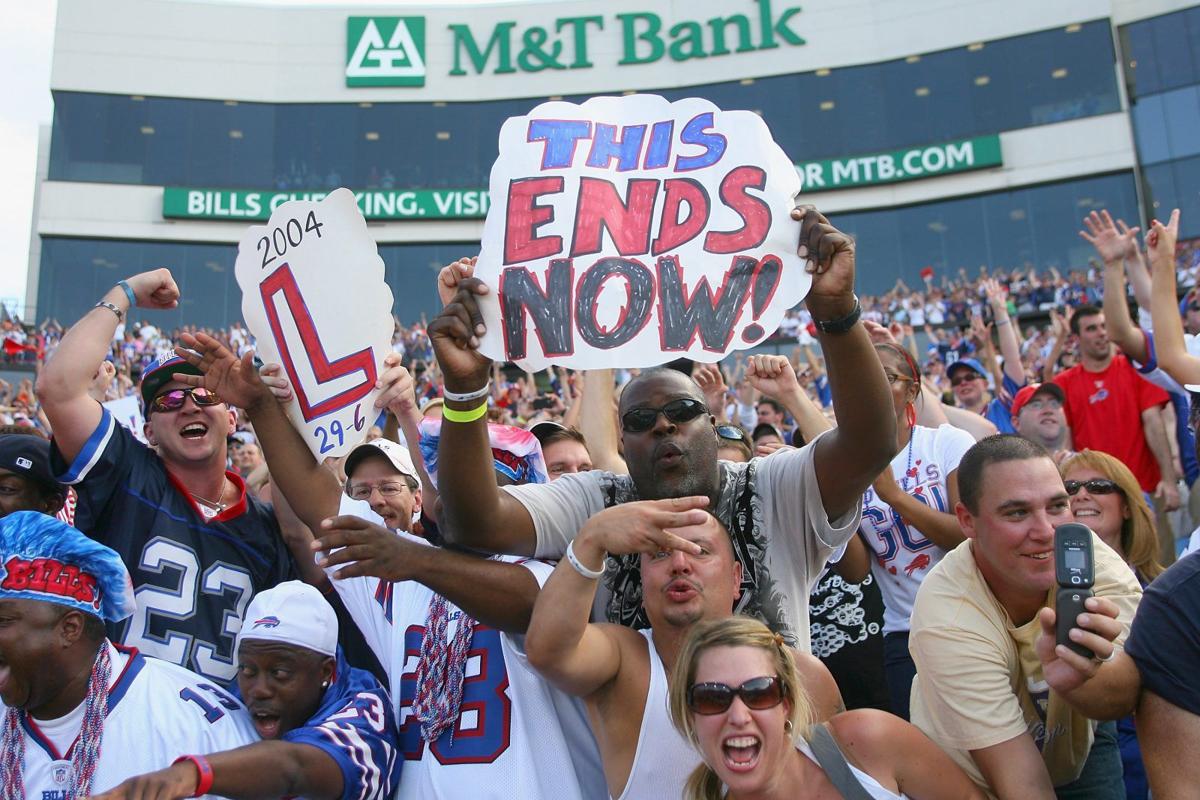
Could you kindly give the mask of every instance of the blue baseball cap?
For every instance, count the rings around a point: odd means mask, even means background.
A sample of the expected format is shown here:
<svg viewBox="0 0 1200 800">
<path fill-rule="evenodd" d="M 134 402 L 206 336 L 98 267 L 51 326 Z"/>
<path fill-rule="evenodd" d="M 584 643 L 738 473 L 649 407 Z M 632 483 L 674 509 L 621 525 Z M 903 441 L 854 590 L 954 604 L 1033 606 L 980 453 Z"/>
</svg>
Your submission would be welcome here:
<svg viewBox="0 0 1200 800">
<path fill-rule="evenodd" d="M 970 358 L 964 358 L 951 363 L 946 370 L 946 375 L 952 377 L 954 371 L 960 367 L 966 367 L 976 372 L 986 379 L 989 374 L 978 360 Z"/>
<path fill-rule="evenodd" d="M 140 393 L 144 409 L 148 408 L 151 402 L 163 385 L 173 380 L 175 372 L 194 375 L 204 375 L 201 371 L 176 354 L 170 353 L 159 357 L 143 371 L 141 380 Z"/>
</svg>

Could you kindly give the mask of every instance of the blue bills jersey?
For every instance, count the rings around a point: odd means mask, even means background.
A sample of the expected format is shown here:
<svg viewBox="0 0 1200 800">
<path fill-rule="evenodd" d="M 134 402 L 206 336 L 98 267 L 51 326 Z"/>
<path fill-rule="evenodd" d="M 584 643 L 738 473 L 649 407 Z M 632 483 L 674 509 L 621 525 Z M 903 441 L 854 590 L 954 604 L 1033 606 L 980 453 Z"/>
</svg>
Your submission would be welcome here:
<svg viewBox="0 0 1200 800">
<path fill-rule="evenodd" d="M 338 764 L 343 776 L 343 800 L 389 800 L 394 795 L 399 783 L 403 759 L 397 749 L 398 734 L 392 703 L 387 691 L 369 672 L 349 667 L 339 647 L 335 680 L 325 692 L 317 712 L 302 726 L 289 731 L 280 738 L 284 741 L 306 744 L 322 750 Z"/>
<path fill-rule="evenodd" d="M 109 629 L 114 640 L 136 647 L 141 652 L 182 666 L 226 686 L 235 678 L 234 641 L 252 595 L 293 577 L 295 570 L 270 507 L 249 496 L 239 475 L 225 473 L 239 487 L 236 502 L 208 520 L 188 493 L 167 470 L 162 460 L 104 410 L 100 423 L 72 463 L 67 464 L 56 446 L 52 446 L 52 467 L 62 482 L 73 485 L 78 495 L 75 527 L 118 552 L 129 570 L 135 590 L 137 610 L 129 619 Z"/>
</svg>

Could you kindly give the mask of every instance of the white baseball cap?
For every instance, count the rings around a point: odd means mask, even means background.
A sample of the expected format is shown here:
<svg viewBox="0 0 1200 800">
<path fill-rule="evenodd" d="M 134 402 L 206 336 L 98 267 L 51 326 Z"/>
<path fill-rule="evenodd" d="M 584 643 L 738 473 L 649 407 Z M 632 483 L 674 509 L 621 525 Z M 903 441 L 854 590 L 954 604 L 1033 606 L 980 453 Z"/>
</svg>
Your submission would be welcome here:
<svg viewBox="0 0 1200 800">
<path fill-rule="evenodd" d="M 414 465 L 407 448 L 387 439 L 380 438 L 360 444 L 350 451 L 346 458 L 344 465 L 345 474 L 349 478 L 362 460 L 366 457 L 373 455 L 384 455 L 399 473 L 413 479 L 419 484 L 421 479 Z"/>
<path fill-rule="evenodd" d="M 278 642 L 305 648 L 329 656 L 336 656 L 338 632 L 338 620 L 333 609 L 317 589 L 302 582 L 293 580 L 281 583 L 254 596 L 246 611 L 236 642 L 235 654 L 246 640 Z"/>
</svg>

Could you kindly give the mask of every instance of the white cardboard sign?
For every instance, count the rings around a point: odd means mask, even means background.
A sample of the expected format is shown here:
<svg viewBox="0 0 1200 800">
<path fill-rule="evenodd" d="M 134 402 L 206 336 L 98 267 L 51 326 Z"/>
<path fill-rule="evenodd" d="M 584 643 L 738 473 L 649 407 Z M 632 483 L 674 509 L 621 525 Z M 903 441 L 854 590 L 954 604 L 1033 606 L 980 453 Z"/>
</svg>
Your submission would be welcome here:
<svg viewBox="0 0 1200 800">
<path fill-rule="evenodd" d="M 375 385 L 384 357 L 391 349 L 393 295 L 384 278 L 384 265 L 351 191 L 340 188 L 320 201 L 289 201 L 275 210 L 265 226 L 252 226 L 241 239 L 235 271 L 241 291 L 244 322 L 257 341 L 258 355 L 264 362 L 282 364 L 296 398 L 287 407 L 288 414 L 318 459 L 343 455 L 364 439 L 376 415 L 373 403 L 378 394 Z"/>
<path fill-rule="evenodd" d="M 732 350 L 758 344 L 776 329 L 786 310 L 804 298 L 812 282 L 796 252 L 800 224 L 789 217 L 801 185 L 798 174 L 761 119 L 749 111 L 722 111 L 708 101 L 694 98 L 673 102 L 651 95 L 593 98 L 582 104 L 550 101 L 504 123 L 490 180 L 490 206 L 475 274 L 492 288 L 480 306 L 487 329 L 480 348 L 485 355 L 539 369 L 550 363 L 579 368 L 652 366 L 683 356 L 702 361 L 716 361 Z"/>
<path fill-rule="evenodd" d="M 102 404 L 113 416 L 116 421 L 131 432 L 142 444 L 148 444 L 144 434 L 144 425 L 145 421 L 138 397 L 134 395 L 129 395 L 111 401 L 107 401 Z"/>
</svg>

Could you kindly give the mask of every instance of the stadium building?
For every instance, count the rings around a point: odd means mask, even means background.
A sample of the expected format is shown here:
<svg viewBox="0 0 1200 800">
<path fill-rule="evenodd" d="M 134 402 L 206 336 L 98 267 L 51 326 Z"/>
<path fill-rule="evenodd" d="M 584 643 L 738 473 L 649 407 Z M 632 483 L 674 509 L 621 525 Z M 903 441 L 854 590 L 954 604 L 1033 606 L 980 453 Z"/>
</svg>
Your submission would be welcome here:
<svg viewBox="0 0 1200 800">
<path fill-rule="evenodd" d="M 1186 239 L 1200 234 L 1200 7 L 1170 0 L 806 0 L 588 0 L 459 6 L 292 7 L 157 0 L 59 0 L 52 78 L 54 124 L 42 134 L 26 316 L 73 321 L 119 278 L 159 265 L 170 266 L 184 291 L 180 309 L 155 321 L 219 326 L 240 319 L 240 294 L 232 274 L 238 243 L 246 227 L 292 197 L 314 197 L 342 185 L 354 189 L 380 249 L 401 320 L 435 312 L 434 273 L 443 263 L 477 250 L 500 124 L 549 98 L 580 101 L 591 95 L 651 92 L 673 99 L 695 96 L 759 113 L 802 175 L 806 197 L 858 238 L 861 290 L 882 292 L 899 278 L 916 287 L 921 269 L 1084 265 L 1091 249 L 1077 237 L 1081 216 L 1098 207 L 1140 222 L 1179 205 Z"/>
</svg>

